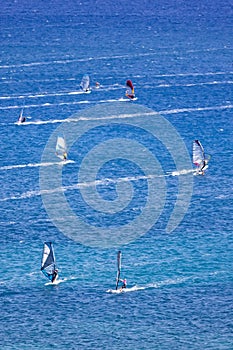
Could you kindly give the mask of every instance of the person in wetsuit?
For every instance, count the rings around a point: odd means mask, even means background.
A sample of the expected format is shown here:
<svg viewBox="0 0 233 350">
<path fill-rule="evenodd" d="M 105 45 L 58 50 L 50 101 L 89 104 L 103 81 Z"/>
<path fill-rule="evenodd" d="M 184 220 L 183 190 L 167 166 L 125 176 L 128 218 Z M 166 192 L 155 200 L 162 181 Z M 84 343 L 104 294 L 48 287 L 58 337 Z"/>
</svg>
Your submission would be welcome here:
<svg viewBox="0 0 233 350">
<path fill-rule="evenodd" d="M 119 280 L 122 284 L 120 290 L 121 290 L 127 287 L 127 280 L 125 279 L 121 279 Z"/>
<path fill-rule="evenodd" d="M 55 269 L 52 275 L 52 280 L 51 280 L 53 284 L 57 279 L 58 277 L 58 271 L 59 270 Z"/>
</svg>

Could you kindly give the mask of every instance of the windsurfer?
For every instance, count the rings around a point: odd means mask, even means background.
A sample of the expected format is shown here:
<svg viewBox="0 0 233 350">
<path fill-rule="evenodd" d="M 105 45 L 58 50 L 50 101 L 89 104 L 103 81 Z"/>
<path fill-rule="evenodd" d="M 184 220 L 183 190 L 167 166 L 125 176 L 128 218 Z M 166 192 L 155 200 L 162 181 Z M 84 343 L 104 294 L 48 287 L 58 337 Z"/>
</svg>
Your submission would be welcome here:
<svg viewBox="0 0 233 350">
<path fill-rule="evenodd" d="M 23 111 L 21 111 L 18 119 L 18 123 L 24 123 L 26 121 L 26 117 L 23 116 Z"/>
<path fill-rule="evenodd" d="M 53 284 L 57 279 L 58 277 L 58 269 L 55 269 L 52 275 L 52 280 L 51 280 Z"/>
<path fill-rule="evenodd" d="M 130 89 L 127 90 L 125 95 L 130 99 L 135 99 L 135 95 L 134 88 L 133 84 L 131 80 L 127 80 L 126 82 L 126 86 Z"/>
<path fill-rule="evenodd" d="M 24 118 L 23 116 L 21 120 L 20 118 L 18 121 L 20 123 L 24 123 L 26 120 L 25 116 Z"/>
<path fill-rule="evenodd" d="M 135 94 L 131 94 L 127 92 L 126 91 L 126 96 L 131 99 L 134 99 L 135 98 Z"/>
<path fill-rule="evenodd" d="M 121 290 L 127 287 L 127 281 L 124 277 L 124 279 L 119 279 L 119 280 L 122 284 L 120 290 L 123 291 Z"/>
<path fill-rule="evenodd" d="M 80 88 L 83 92 L 88 93 L 86 92 L 90 92 L 90 79 L 88 75 L 86 74 L 85 73 L 80 84 Z"/>
<path fill-rule="evenodd" d="M 193 165 L 194 163 L 198 167 L 196 171 L 196 175 L 203 175 L 205 174 L 205 170 L 208 168 L 208 164 L 210 157 L 206 157 L 203 146 L 199 140 L 194 140 L 193 143 Z"/>
<path fill-rule="evenodd" d="M 203 160 L 203 164 L 201 168 L 200 169 L 199 173 L 202 175 L 205 175 L 205 172 L 204 171 L 207 164 L 207 161 L 205 160 Z"/>
<path fill-rule="evenodd" d="M 19 125 L 20 123 L 24 123 L 26 121 L 26 117 L 23 116 L 23 109 L 21 109 L 18 120 Z"/>
<path fill-rule="evenodd" d="M 67 154 L 68 153 L 64 152 L 63 157 L 63 161 L 66 161 L 67 159 Z"/>
</svg>

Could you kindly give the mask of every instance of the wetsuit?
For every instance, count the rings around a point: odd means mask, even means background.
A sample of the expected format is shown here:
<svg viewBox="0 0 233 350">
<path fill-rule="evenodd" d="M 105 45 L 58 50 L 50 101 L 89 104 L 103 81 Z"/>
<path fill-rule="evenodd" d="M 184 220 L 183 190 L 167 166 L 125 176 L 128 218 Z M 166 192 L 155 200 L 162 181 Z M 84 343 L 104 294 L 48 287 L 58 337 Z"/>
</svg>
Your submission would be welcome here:
<svg viewBox="0 0 233 350">
<path fill-rule="evenodd" d="M 124 278 L 124 280 L 120 280 L 122 283 L 121 289 L 128 287 L 127 286 L 127 282 Z"/>
<path fill-rule="evenodd" d="M 58 275 L 58 272 L 56 271 L 55 270 L 52 276 L 52 283 L 55 281 Z"/>
</svg>

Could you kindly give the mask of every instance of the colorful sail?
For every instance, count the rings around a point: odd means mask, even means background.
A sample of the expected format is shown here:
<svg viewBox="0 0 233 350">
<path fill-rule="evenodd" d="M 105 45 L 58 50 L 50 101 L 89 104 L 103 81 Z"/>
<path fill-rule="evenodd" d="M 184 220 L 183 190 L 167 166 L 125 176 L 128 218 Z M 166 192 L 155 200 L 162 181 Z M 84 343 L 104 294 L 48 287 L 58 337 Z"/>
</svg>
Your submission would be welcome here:
<svg viewBox="0 0 233 350">
<path fill-rule="evenodd" d="M 130 87 L 130 89 L 129 93 L 132 94 L 134 94 L 134 88 L 133 84 L 131 80 L 127 80 L 126 83 L 126 85 L 129 89 Z"/>
<path fill-rule="evenodd" d="M 56 155 L 61 159 L 66 159 L 67 157 L 67 148 L 66 143 L 64 137 L 60 136 L 57 137 L 56 150 Z"/>
<path fill-rule="evenodd" d="M 204 149 L 199 140 L 194 140 L 193 143 L 193 164 L 194 164 L 199 167 L 203 165 L 205 160 L 205 156 Z"/>
<path fill-rule="evenodd" d="M 133 84 L 131 80 L 127 80 L 126 82 L 127 92 L 126 90 L 126 95 L 129 99 L 134 100 L 136 99 L 135 94 L 134 88 Z"/>
<path fill-rule="evenodd" d="M 41 270 L 44 275 L 51 281 L 53 280 L 54 271 L 56 270 L 55 254 L 54 253 L 53 246 L 51 242 L 45 242 L 44 245 L 42 257 L 41 266 Z"/>
<path fill-rule="evenodd" d="M 121 259 L 122 255 L 121 251 L 118 251 L 117 258 L 117 277 L 116 286 L 116 290 L 118 289 L 118 285 L 120 280 L 121 266 Z"/>
<path fill-rule="evenodd" d="M 88 75 L 86 74 L 85 74 L 82 79 L 81 83 L 80 84 L 80 88 L 85 92 L 89 91 L 90 89 L 90 79 Z"/>
</svg>

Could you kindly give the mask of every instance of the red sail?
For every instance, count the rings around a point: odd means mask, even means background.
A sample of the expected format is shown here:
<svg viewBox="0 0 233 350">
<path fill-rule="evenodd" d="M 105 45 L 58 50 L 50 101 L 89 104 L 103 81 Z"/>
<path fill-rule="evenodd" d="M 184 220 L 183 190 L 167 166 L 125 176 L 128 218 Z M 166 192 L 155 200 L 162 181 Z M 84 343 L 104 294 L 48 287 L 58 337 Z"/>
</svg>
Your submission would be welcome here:
<svg viewBox="0 0 233 350">
<path fill-rule="evenodd" d="M 132 81 L 131 80 L 127 80 L 126 82 L 126 86 L 127 86 L 133 91 L 134 91 L 134 87 Z"/>
</svg>

